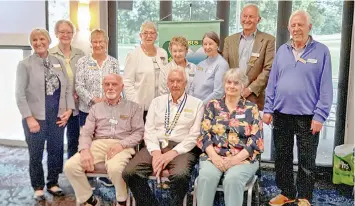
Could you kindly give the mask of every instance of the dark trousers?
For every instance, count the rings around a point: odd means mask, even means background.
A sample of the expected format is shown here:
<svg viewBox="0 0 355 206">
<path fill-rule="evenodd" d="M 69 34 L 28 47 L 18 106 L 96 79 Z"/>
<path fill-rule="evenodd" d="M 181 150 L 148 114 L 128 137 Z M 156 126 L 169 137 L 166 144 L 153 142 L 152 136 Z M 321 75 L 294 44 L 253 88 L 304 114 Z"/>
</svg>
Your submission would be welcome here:
<svg viewBox="0 0 355 206">
<path fill-rule="evenodd" d="M 79 112 L 79 123 L 80 127 L 81 127 L 85 125 L 86 119 L 89 113 L 84 112 L 80 111 Z"/>
<path fill-rule="evenodd" d="M 122 174 L 123 178 L 132 192 L 136 200 L 137 206 L 157 206 L 158 202 L 155 197 L 148 184 L 148 176 L 152 175 L 153 170 L 152 167 L 152 157 L 147 150 L 147 148 L 145 147 L 137 153 L 133 159 L 129 162 Z M 170 189 L 172 196 L 172 200 L 169 206 L 182 206 L 184 197 L 188 190 L 189 182 L 191 173 L 193 168 L 197 161 L 197 152 L 194 150 L 188 153 L 179 155 L 172 160 L 167 166 L 166 169 L 168 169 L 170 174 L 169 178 L 170 182 L 169 183 Z M 167 148 L 163 149 L 162 154 L 172 149 L 177 143 L 171 142 Z"/>
<path fill-rule="evenodd" d="M 78 141 L 80 130 L 79 119 L 79 115 L 75 116 L 74 117 L 72 114 L 67 123 L 67 134 L 66 132 L 67 138 L 67 159 L 68 159 L 74 155 L 75 155 L 78 150 Z"/>
<path fill-rule="evenodd" d="M 293 199 L 297 197 L 299 198 L 311 200 L 312 198 L 312 193 L 315 181 L 316 157 L 319 140 L 319 133 L 313 135 L 311 129 L 311 122 L 314 115 L 293 115 L 283 114 L 275 111 L 273 116 L 274 126 L 274 140 L 276 156 L 275 159 L 276 183 L 279 189 L 281 189 L 283 195 L 287 196 L 289 198 Z M 293 155 L 294 135 L 296 135 L 298 154 L 298 171 L 296 185 L 294 184 L 293 169 Z"/>
<path fill-rule="evenodd" d="M 40 126 L 40 131 L 37 133 L 30 133 L 27 123 L 25 119 L 22 121 L 27 145 L 28 145 L 29 155 L 29 170 L 30 174 L 31 184 L 34 190 L 40 190 L 44 188 L 45 183 L 44 178 L 44 174 L 42 162 L 44 147 L 46 140 L 47 142 L 46 147 L 48 155 L 47 160 L 48 173 L 47 178 L 47 188 L 50 188 L 58 184 L 58 178 L 63 169 L 63 145 L 64 127 L 59 127 L 56 123 L 56 119 L 51 119 L 45 120 L 37 120 Z"/>
</svg>

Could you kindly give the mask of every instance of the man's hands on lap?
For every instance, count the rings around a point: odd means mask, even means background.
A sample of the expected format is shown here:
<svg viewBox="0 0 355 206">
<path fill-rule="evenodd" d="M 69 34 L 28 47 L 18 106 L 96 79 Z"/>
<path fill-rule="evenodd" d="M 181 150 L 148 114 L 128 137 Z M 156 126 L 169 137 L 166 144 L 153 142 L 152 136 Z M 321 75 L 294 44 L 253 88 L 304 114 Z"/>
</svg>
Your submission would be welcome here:
<svg viewBox="0 0 355 206">
<path fill-rule="evenodd" d="M 107 156 L 107 160 L 109 160 L 115 156 L 115 155 L 119 153 L 124 149 L 122 145 L 120 143 L 116 143 L 118 144 L 115 144 L 110 147 L 109 148 L 106 154 Z"/>
<path fill-rule="evenodd" d="M 153 158 L 152 162 L 153 172 L 156 173 L 160 171 L 161 172 L 177 155 L 178 157 L 178 155 L 177 151 L 173 150 L 171 150 L 163 154 L 162 155 L 160 150 L 156 150 L 152 152 L 152 156 Z"/>
<path fill-rule="evenodd" d="M 81 167 L 86 171 L 90 172 L 94 171 L 94 158 L 89 149 L 84 149 L 80 151 L 80 159 Z"/>
</svg>

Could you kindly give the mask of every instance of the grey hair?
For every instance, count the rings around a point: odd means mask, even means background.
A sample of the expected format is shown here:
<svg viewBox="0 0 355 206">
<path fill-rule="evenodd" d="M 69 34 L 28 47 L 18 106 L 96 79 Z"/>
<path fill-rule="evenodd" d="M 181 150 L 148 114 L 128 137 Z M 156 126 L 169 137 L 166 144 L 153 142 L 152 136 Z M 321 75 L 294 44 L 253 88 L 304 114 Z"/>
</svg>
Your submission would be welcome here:
<svg viewBox="0 0 355 206">
<path fill-rule="evenodd" d="M 232 68 L 228 70 L 227 70 L 224 75 L 223 78 L 223 82 L 225 86 L 226 81 L 230 80 L 232 81 L 236 81 L 240 82 L 243 86 L 243 87 L 247 87 L 249 83 L 249 80 L 246 74 L 245 75 L 245 70 L 238 68 Z"/>
<path fill-rule="evenodd" d="M 32 47 L 32 37 L 34 34 L 34 33 L 38 32 L 42 34 L 46 37 L 49 42 L 50 45 L 51 43 L 51 38 L 48 31 L 46 29 L 42 28 L 34 28 L 30 33 L 29 38 L 29 42 Z"/>
<path fill-rule="evenodd" d="M 291 15 L 289 19 L 288 26 L 291 26 L 291 22 L 292 18 L 298 15 L 302 15 L 306 17 L 306 21 L 308 22 L 306 22 L 308 26 L 312 24 L 312 20 L 310 15 L 307 11 L 301 10 L 298 10 L 294 11 Z"/>
<path fill-rule="evenodd" d="M 93 36 L 98 35 L 102 35 L 104 38 L 107 44 L 109 40 L 109 38 L 106 32 L 104 31 L 106 30 L 100 29 L 95 29 L 91 31 L 90 38 L 90 43 L 92 40 Z"/>
<path fill-rule="evenodd" d="M 253 7 L 256 8 L 257 12 L 259 18 L 261 18 L 260 13 L 260 11 L 257 5 L 255 4 L 250 3 L 246 4 L 242 9 L 242 12 L 245 8 L 249 7 Z"/>
<path fill-rule="evenodd" d="M 146 21 L 144 22 L 143 22 L 140 28 L 140 33 L 141 33 L 146 29 L 154 29 L 156 33 L 157 31 L 157 27 L 155 23 L 151 21 Z"/>
<path fill-rule="evenodd" d="M 187 78 L 185 70 L 186 69 L 180 66 L 175 67 L 171 68 L 168 72 L 168 76 L 167 74 L 168 78 L 170 74 L 174 72 L 179 72 L 181 71 L 183 75 L 183 77 L 186 83 L 187 83 Z"/>
<path fill-rule="evenodd" d="M 62 19 L 58 21 L 57 21 L 55 25 L 55 33 L 57 34 L 59 32 L 58 29 L 61 24 L 66 24 L 70 27 L 71 27 L 73 34 L 75 34 L 76 30 L 76 29 L 73 23 L 69 20 Z"/>
</svg>

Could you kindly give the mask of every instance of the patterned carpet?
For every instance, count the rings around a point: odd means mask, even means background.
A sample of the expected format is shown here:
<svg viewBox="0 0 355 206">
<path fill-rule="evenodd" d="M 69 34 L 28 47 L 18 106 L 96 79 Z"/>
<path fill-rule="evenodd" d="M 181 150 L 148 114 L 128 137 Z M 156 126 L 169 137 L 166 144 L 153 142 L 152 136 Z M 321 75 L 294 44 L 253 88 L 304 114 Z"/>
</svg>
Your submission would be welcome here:
<svg viewBox="0 0 355 206">
<path fill-rule="evenodd" d="M 28 151 L 24 148 L 20 148 L 0 146 L 0 206 L 30 206 L 34 205 L 53 206 L 76 206 L 73 190 L 64 175 L 60 176 L 59 183 L 66 195 L 65 197 L 55 198 L 46 192 L 46 201 L 37 202 L 32 199 L 33 191 L 30 185 L 28 170 Z M 331 185 L 327 179 L 318 181 L 315 188 L 312 203 L 312 205 L 322 206 L 335 205 L 347 206 L 354 205 L 354 197 L 351 188 L 347 187 L 342 187 Z M 263 169 L 261 172 L 261 177 L 260 182 L 261 190 L 260 194 L 261 206 L 266 205 L 269 199 L 279 192 L 275 186 L 274 173 L 271 169 Z M 102 205 L 111 205 L 114 198 L 114 189 L 105 187 L 101 185 L 95 185 L 96 189 L 94 193 L 99 197 L 100 197 Z M 169 201 L 169 191 L 157 189 L 155 191 L 157 197 L 163 206 L 167 206 Z M 217 193 L 216 200 L 214 205 L 223 206 L 223 193 Z M 192 198 L 191 195 L 188 199 L 188 205 L 192 205 Z M 155 182 L 151 181 L 150 184 L 155 189 Z M 192 176 L 192 180 L 197 175 L 196 170 Z M 46 165 L 45 162 L 46 156 L 45 154 L 43 164 Z"/>
</svg>

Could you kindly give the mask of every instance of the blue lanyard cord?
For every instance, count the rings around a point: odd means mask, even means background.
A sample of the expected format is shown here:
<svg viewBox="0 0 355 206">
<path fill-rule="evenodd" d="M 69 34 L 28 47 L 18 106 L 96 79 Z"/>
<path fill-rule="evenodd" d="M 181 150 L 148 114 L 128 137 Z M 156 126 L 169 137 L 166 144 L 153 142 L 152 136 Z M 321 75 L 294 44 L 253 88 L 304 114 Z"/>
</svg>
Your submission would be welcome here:
<svg viewBox="0 0 355 206">
<path fill-rule="evenodd" d="M 171 134 L 181 114 L 186 103 L 187 98 L 187 94 L 185 93 L 184 97 L 181 103 L 180 104 L 176 114 L 171 124 L 169 126 L 170 120 L 170 102 L 168 97 L 168 99 L 167 106 L 165 114 L 165 128 L 166 130 L 165 135 L 168 136 Z"/>
</svg>

